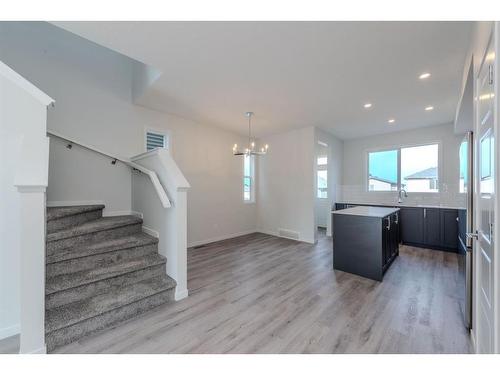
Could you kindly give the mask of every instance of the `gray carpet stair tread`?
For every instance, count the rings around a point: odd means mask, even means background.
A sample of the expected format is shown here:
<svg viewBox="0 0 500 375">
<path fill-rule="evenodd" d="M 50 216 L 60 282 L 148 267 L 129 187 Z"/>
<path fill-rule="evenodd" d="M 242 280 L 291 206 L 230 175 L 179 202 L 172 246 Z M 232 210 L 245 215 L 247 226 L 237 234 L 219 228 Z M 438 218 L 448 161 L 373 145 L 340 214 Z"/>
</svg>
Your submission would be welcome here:
<svg viewBox="0 0 500 375">
<path fill-rule="evenodd" d="M 106 230 L 134 224 L 142 223 L 142 219 L 138 217 L 130 215 L 121 216 L 107 217 L 91 221 L 66 229 L 47 234 L 47 242 L 49 242 L 73 237 L 90 233 L 103 231 Z"/>
<path fill-rule="evenodd" d="M 86 257 L 121 250 L 158 243 L 158 239 L 145 233 L 141 232 L 136 234 L 106 241 L 95 241 L 80 246 L 68 248 L 59 251 L 46 257 L 46 264 L 56 263 L 57 262 Z"/>
<path fill-rule="evenodd" d="M 65 217 L 87 212 L 95 211 L 104 209 L 105 205 L 99 204 L 101 205 L 89 205 L 73 206 L 69 206 L 51 207 L 47 208 L 47 213 L 46 217 L 47 221 L 58 219 Z"/>
<path fill-rule="evenodd" d="M 97 295 L 87 299 L 52 309 L 46 312 L 45 329 L 47 333 L 63 328 L 94 317 L 122 306 L 125 306 L 129 304 L 173 288 L 176 286 L 176 282 L 171 278 L 166 275 L 165 276 L 153 278 L 139 282 L 133 285 L 124 286 L 120 290 L 105 294 Z"/>
<path fill-rule="evenodd" d="M 66 274 L 55 276 L 47 279 L 45 291 L 46 295 L 99 281 L 108 279 L 146 268 L 167 263 L 166 262 L 166 258 L 156 253 L 138 258 L 130 259 L 108 266 Z"/>
</svg>

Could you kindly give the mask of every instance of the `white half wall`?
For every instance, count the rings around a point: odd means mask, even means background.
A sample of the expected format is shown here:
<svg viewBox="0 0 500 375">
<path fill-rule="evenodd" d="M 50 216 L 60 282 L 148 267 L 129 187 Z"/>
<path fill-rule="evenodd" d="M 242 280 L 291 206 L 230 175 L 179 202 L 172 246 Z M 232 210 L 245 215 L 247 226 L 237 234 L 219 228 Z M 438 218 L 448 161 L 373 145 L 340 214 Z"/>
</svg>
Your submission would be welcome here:
<svg viewBox="0 0 500 375">
<path fill-rule="evenodd" d="M 426 127 L 407 131 L 397 132 L 376 136 L 344 141 L 343 168 L 343 184 L 341 191 L 342 197 L 339 201 L 356 203 L 397 204 L 397 192 L 368 192 L 366 187 L 367 169 L 367 150 L 382 149 L 394 147 L 418 145 L 437 142 L 440 144 L 439 151 L 439 175 L 440 193 L 409 193 L 404 202 L 408 204 L 420 204 L 437 205 L 441 204 L 456 207 L 464 207 L 465 201 L 465 195 L 459 193 L 459 161 L 458 154 L 460 143 L 463 136 L 454 134 L 454 127 L 452 123 L 442 125 Z"/>
<path fill-rule="evenodd" d="M 278 236 L 280 229 L 299 233 L 298 240 L 314 243 L 316 233 L 314 212 L 315 194 L 315 127 L 308 127 L 259 139 L 262 144 L 269 143 L 269 151 L 266 156 L 259 158 L 257 171 L 258 231 Z"/>
<path fill-rule="evenodd" d="M 2 22 L 0 26 L 0 55 L 3 60 L 56 100 L 56 107 L 49 112 L 48 128 L 107 152 L 128 157 L 144 152 L 144 134 L 146 127 L 169 131 L 171 154 L 192 186 L 188 193 L 188 244 L 199 244 L 256 231 L 256 205 L 242 203 L 243 166 L 241 158 L 232 156 L 232 144 L 245 142 L 245 138 L 212 125 L 202 124 L 170 114 L 148 109 L 132 103 L 133 72 L 137 67 L 137 62 L 49 24 L 41 22 Z M 50 154 L 49 181 L 47 202 L 103 202 L 106 206 L 105 214 L 126 213 L 132 211 L 131 194 L 131 174 L 129 169 L 119 163 L 113 166 L 107 159 L 75 146 L 69 151 L 63 142 L 52 139 Z"/>
</svg>

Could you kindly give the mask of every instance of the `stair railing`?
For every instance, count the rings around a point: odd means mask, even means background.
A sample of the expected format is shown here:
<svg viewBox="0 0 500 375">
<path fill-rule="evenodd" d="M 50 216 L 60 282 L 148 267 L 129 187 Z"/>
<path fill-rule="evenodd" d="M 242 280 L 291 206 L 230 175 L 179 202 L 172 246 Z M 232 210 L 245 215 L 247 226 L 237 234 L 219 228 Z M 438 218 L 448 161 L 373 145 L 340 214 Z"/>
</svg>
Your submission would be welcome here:
<svg viewBox="0 0 500 375">
<path fill-rule="evenodd" d="M 75 145 L 79 147 L 96 153 L 111 159 L 111 164 L 115 165 L 118 161 L 135 170 L 139 171 L 148 176 L 164 208 L 170 208 L 171 204 L 170 200 L 157 175 L 155 172 L 141 165 L 134 162 L 127 158 L 105 152 L 93 146 L 81 142 L 51 130 L 47 130 L 48 135 L 62 140 L 67 142 L 67 148 L 70 149 Z"/>
</svg>

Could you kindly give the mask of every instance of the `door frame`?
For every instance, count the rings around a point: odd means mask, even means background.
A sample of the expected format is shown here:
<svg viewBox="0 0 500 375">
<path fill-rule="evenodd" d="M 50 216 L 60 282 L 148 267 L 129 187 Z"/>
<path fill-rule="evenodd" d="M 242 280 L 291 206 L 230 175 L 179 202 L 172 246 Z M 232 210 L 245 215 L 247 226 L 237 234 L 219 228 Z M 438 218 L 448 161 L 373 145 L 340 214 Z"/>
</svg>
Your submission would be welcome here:
<svg viewBox="0 0 500 375">
<path fill-rule="evenodd" d="M 500 22 L 494 22 L 494 26 L 482 55 L 477 58 L 473 57 L 474 61 L 479 61 L 480 65 L 474 76 L 474 96 L 475 100 L 474 107 L 474 192 L 473 196 L 474 218 L 473 227 L 474 231 L 478 230 L 478 223 L 477 219 L 479 214 L 478 193 L 480 180 L 476 174 L 479 173 L 478 156 L 479 148 L 476 142 L 480 139 L 478 131 L 479 125 L 479 115 L 477 105 L 477 101 L 479 89 L 478 81 L 481 70 L 483 68 L 490 43 L 495 47 L 495 52 L 497 55 L 493 69 L 493 88 L 495 96 L 494 105 L 495 118 L 493 125 L 493 136 L 496 141 L 494 147 L 494 160 L 498 162 L 499 158 L 498 136 L 499 132 L 498 109 L 500 108 L 498 92 L 500 71 L 498 60 L 498 54 L 500 51 Z M 493 351 L 500 354 L 500 299 L 497 292 L 500 288 L 500 255 L 498 252 L 499 247 L 497 238 L 500 233 L 499 222 L 499 218 L 500 202 L 498 196 L 500 185 L 499 177 L 500 163 L 496 162 L 494 166 L 495 179 L 494 186 L 494 224 L 493 233 L 494 239 L 493 246 L 493 251 L 495 255 L 493 262 L 493 286 L 496 286 L 493 292 L 493 299 L 492 303 L 493 309 Z M 478 274 L 479 257 L 477 239 L 473 243 L 473 321 L 471 334 L 476 352 L 478 348 L 478 335 L 479 299 L 480 287 L 478 281 L 481 275 Z"/>
<path fill-rule="evenodd" d="M 498 116 L 500 107 L 499 103 L 499 85 L 500 69 L 498 61 L 498 55 L 500 51 L 500 22 L 495 22 L 494 27 L 493 34 L 495 49 L 497 56 L 493 69 L 494 75 L 494 92 L 495 96 L 494 105 L 494 109 L 496 114 L 493 129 L 493 134 L 495 142 L 494 146 L 494 156 L 495 164 L 494 169 L 495 177 L 494 190 L 495 194 L 494 201 L 494 225 L 493 229 L 494 241 L 494 255 L 495 253 L 493 284 L 496 288 L 494 295 L 494 349 L 496 353 L 500 353 L 500 299 L 499 295 L 500 287 L 500 256 L 499 252 L 500 218 L 500 201 L 498 195 L 500 192 L 500 166 L 499 157 L 500 155 L 498 143 L 500 133 Z"/>
</svg>

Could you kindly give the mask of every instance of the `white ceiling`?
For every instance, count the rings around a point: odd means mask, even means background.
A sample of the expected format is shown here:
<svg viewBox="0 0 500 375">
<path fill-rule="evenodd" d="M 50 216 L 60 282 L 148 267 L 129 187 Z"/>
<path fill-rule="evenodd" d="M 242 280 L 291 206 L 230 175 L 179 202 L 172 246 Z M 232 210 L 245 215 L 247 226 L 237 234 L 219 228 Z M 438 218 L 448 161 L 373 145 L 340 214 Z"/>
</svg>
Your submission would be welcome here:
<svg viewBox="0 0 500 375">
<path fill-rule="evenodd" d="M 258 137 L 294 128 L 317 126 L 345 139 L 451 122 L 454 118 L 472 26 L 471 22 L 54 22 L 60 27 L 161 70 L 163 74 L 142 101 L 143 105 L 242 133 L 246 132 L 245 111 L 254 111 L 253 128 Z M 433 74 L 428 80 L 420 81 L 417 76 L 427 71 Z M 365 102 L 374 103 L 370 111 L 362 108 Z M 436 108 L 430 112 L 423 111 L 429 104 Z M 393 125 L 386 123 L 391 116 L 397 120 Z"/>
</svg>

